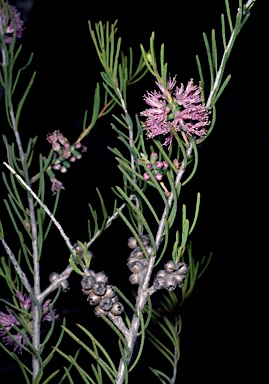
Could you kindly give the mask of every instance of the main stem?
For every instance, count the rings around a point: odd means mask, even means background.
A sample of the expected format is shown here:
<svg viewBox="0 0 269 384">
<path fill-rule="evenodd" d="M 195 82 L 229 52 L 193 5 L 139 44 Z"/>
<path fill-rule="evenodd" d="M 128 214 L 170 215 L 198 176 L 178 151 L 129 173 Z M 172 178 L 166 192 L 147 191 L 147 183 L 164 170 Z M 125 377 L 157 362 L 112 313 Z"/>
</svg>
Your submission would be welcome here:
<svg viewBox="0 0 269 384">
<path fill-rule="evenodd" d="M 33 274 L 34 283 L 33 292 L 36 299 L 40 296 L 40 273 L 38 255 L 37 229 L 34 206 L 34 201 L 30 193 L 28 191 L 27 195 L 29 211 L 32 239 L 32 252 L 33 260 L 34 276 Z M 26 183 L 30 185 L 28 169 L 25 163 L 25 157 L 19 133 L 17 129 L 12 102 L 10 102 L 9 112 L 17 145 L 19 151 L 19 155 Z M 33 301 L 32 318 L 32 342 L 38 356 L 40 353 L 40 315 L 39 310 L 37 305 Z M 40 362 L 33 352 L 32 357 L 32 383 L 40 370 Z"/>
<path fill-rule="evenodd" d="M 150 280 L 153 270 L 156 256 L 150 258 L 146 274 L 142 284 L 139 287 L 135 306 L 137 314 L 138 315 L 134 314 L 132 320 L 130 328 L 129 335 L 127 339 L 127 343 L 130 351 L 130 356 L 127 357 L 127 354 L 125 350 L 126 363 L 129 365 L 132 355 L 133 351 L 140 325 L 140 320 L 139 313 L 144 311 L 145 306 L 147 301 L 147 296 L 149 293 L 149 284 Z M 156 245 L 156 249 L 158 250 L 164 232 L 165 222 L 167 218 L 168 213 L 165 208 L 159 225 L 155 241 Z M 120 362 L 117 375 L 116 384 L 122 384 L 125 379 L 124 361 L 121 358 Z M 177 175 L 175 182 L 175 188 L 179 184 L 185 171 L 186 165 L 184 161 L 183 161 Z M 168 201 L 169 208 L 171 208 L 173 200 L 175 198 L 171 192 Z M 192 146 L 191 143 L 187 151 L 187 159 L 191 158 L 192 150 Z"/>
</svg>

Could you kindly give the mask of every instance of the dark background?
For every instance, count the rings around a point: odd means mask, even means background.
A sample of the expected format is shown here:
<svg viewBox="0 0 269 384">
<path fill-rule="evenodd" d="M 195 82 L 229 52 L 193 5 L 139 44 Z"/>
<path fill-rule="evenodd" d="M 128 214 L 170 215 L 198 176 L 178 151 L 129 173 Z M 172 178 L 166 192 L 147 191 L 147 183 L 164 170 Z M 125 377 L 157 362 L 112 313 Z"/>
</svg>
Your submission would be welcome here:
<svg viewBox="0 0 269 384">
<path fill-rule="evenodd" d="M 267 345 L 268 341 L 268 272 L 268 222 L 268 186 L 267 179 L 269 159 L 268 98 L 268 71 L 269 31 L 263 2 L 258 0 L 251 11 L 251 15 L 238 38 L 226 69 L 226 74 L 231 73 L 232 79 L 217 104 L 217 121 L 214 131 L 199 149 L 199 167 L 196 175 L 184 190 L 181 202 L 187 204 L 188 212 L 193 213 L 197 190 L 202 196 L 199 221 L 192 237 L 194 254 L 197 260 L 213 251 L 213 258 L 207 270 L 182 308 L 181 358 L 179 363 L 178 384 L 192 384 L 198 382 L 240 384 L 269 384 Z M 201 32 L 210 35 L 212 27 L 216 29 L 220 61 L 222 49 L 220 30 L 220 14 L 225 11 L 225 1 L 196 0 L 169 2 L 93 2 L 78 0 L 70 5 L 63 1 L 35 0 L 32 8 L 26 9 L 30 2 L 18 2 L 25 17 L 25 32 L 22 40 L 23 50 L 18 61 L 21 66 L 27 61 L 30 53 L 34 51 L 34 58 L 30 68 L 24 73 L 20 86 L 22 91 L 33 70 L 38 72 L 21 117 L 20 130 L 25 145 L 30 136 L 38 135 L 37 152 L 48 153 L 49 145 L 46 141 L 46 134 L 58 129 L 74 143 L 82 128 L 84 112 L 88 109 L 90 115 L 94 89 L 101 69 L 88 30 L 87 19 L 93 22 L 118 20 L 118 35 L 122 37 L 125 51 L 131 45 L 139 55 L 139 43 L 148 46 L 151 32 L 156 31 L 156 48 L 164 41 L 169 73 L 185 84 L 191 78 L 198 82 L 195 55 L 199 54 L 205 73 L 208 66 Z M 81 160 L 73 165 L 67 174 L 57 176 L 65 185 L 57 215 L 72 242 L 87 240 L 87 201 L 97 205 L 95 185 L 100 189 L 107 201 L 108 212 L 112 212 L 113 202 L 109 188 L 121 182 L 113 156 L 106 147 L 120 145 L 110 126 L 113 118 L 109 116 L 98 121 L 94 129 L 84 142 L 88 149 Z M 94 270 L 104 270 L 109 276 L 110 282 L 117 285 L 127 294 L 129 288 L 128 273 L 125 263 L 129 253 L 126 243 L 130 234 L 118 219 L 91 247 L 95 257 L 93 266 Z M 69 280 L 72 290 L 62 295 L 56 306 L 61 317 L 66 316 L 69 327 L 75 331 L 75 323 L 81 323 L 105 338 L 108 348 L 113 347 L 110 333 L 99 319 L 95 318 L 80 291 L 78 277 L 72 275 Z M 52 271 L 62 272 L 67 263 L 68 253 L 56 230 L 52 229 L 50 238 L 44 246 L 43 263 L 44 277 Z M 129 88 L 129 111 L 134 114 L 146 109 L 142 97 L 146 90 L 155 90 L 154 78 L 148 74 L 144 81 Z M 1 352 L 0 377 L 3 383 L 20 374 L 11 361 Z M 152 347 L 146 346 L 143 360 L 153 358 L 152 366 L 160 368 L 163 359 L 155 355 Z M 14 138 L 4 122 L 3 104 L 1 110 L 1 132 L 7 135 L 10 143 Z M 1 218 L 6 232 L 10 222 L 2 219 L 6 209 L 1 202 Z M 138 381 L 155 380 L 138 370 Z M 74 354 L 69 337 L 65 336 L 63 348 L 71 348 L 69 353 Z M 52 199 L 49 188 L 46 193 L 46 203 L 51 207 Z M 232 16 L 236 13 L 237 1 L 230 1 Z M 0 144 L 1 162 L 5 160 L 4 144 Z M 8 231 L 7 237 L 16 244 L 15 236 Z M 42 289 L 47 285 L 46 276 L 42 282 Z M 7 294 L 1 281 L 1 291 Z M 21 95 L 19 87 L 15 99 Z M 0 192 L 5 197 L 5 187 Z M 61 359 L 59 365 L 67 365 Z M 113 113 L 122 113 L 115 109 Z"/>
</svg>

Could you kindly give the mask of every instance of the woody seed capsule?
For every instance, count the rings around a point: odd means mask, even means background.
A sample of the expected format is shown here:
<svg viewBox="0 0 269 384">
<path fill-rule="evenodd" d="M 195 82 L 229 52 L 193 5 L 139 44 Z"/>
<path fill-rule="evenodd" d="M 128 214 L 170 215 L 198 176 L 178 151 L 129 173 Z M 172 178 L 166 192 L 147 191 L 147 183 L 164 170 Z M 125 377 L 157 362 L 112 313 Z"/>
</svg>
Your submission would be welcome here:
<svg viewBox="0 0 269 384">
<path fill-rule="evenodd" d="M 106 284 L 102 282 L 96 282 L 93 287 L 92 290 L 93 293 L 98 296 L 103 296 L 105 294 L 106 290 Z"/>
<path fill-rule="evenodd" d="M 164 267 L 166 272 L 170 274 L 171 273 L 177 270 L 176 263 L 175 265 L 174 261 L 171 260 L 167 262 Z"/>
<path fill-rule="evenodd" d="M 54 272 L 52 272 L 49 276 L 49 280 L 51 283 L 58 279 L 59 275 L 58 273 Z"/>
<path fill-rule="evenodd" d="M 88 296 L 87 301 L 88 301 L 90 305 L 97 305 L 99 302 L 101 298 L 100 296 L 96 295 L 91 291 Z"/>
<path fill-rule="evenodd" d="M 86 275 L 82 277 L 81 285 L 83 290 L 88 290 L 92 289 L 92 288 L 96 281 L 94 277 L 95 276 L 90 275 Z"/>
<path fill-rule="evenodd" d="M 108 311 L 106 311 L 101 308 L 99 307 L 101 306 L 97 306 L 94 311 L 95 315 L 98 317 L 102 316 L 106 316 L 108 315 Z"/>
<path fill-rule="evenodd" d="M 128 247 L 132 249 L 135 249 L 137 246 L 137 242 L 135 238 L 136 237 L 130 237 L 128 240 Z"/>
<path fill-rule="evenodd" d="M 118 316 L 124 311 L 124 307 L 122 303 L 118 302 L 116 303 L 114 303 L 110 311 L 110 313 L 116 316 Z"/>
</svg>

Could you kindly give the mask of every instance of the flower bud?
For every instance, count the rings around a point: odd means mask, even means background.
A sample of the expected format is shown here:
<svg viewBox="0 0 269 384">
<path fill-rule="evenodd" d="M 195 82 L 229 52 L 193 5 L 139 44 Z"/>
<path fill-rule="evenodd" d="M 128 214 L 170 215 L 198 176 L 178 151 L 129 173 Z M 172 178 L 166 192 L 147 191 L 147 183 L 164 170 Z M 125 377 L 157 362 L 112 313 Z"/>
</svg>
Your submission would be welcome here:
<svg viewBox="0 0 269 384">
<path fill-rule="evenodd" d="M 151 153 L 150 158 L 150 163 L 152 163 L 154 165 L 158 157 L 158 154 L 156 152 L 152 152 L 154 153 Z"/>
<path fill-rule="evenodd" d="M 156 168 L 158 169 L 162 169 L 163 167 L 163 162 L 159 161 L 157 161 L 155 165 Z"/>
<path fill-rule="evenodd" d="M 147 181 L 150 179 L 150 175 L 149 177 L 148 173 L 144 173 L 143 176 L 144 180 Z"/>
<path fill-rule="evenodd" d="M 161 181 L 163 177 L 162 174 L 158 173 L 155 175 L 155 178 L 157 181 Z"/>
<path fill-rule="evenodd" d="M 151 163 L 147 163 L 146 165 L 149 170 L 151 171 L 153 167 Z"/>
<path fill-rule="evenodd" d="M 124 311 L 124 307 L 122 303 L 118 302 L 116 303 L 114 303 L 110 311 L 110 313 L 116 316 L 118 316 Z"/>
<path fill-rule="evenodd" d="M 164 161 L 163 164 L 164 169 L 168 169 L 169 165 L 168 162 Z"/>
</svg>

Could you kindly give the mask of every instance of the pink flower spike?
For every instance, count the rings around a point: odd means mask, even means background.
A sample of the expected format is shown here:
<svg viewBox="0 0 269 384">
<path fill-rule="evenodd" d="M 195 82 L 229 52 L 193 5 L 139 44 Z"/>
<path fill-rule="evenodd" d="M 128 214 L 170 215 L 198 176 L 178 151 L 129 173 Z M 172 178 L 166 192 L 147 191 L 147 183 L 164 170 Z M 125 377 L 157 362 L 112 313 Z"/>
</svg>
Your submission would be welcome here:
<svg viewBox="0 0 269 384">
<path fill-rule="evenodd" d="M 173 137 L 172 128 L 176 131 L 184 131 L 186 136 L 200 137 L 204 137 L 206 134 L 206 126 L 209 125 L 208 116 L 210 112 L 206 109 L 201 96 L 201 88 L 193 84 L 193 78 L 189 81 L 185 89 L 183 85 L 174 89 L 176 82 L 175 77 L 171 80 L 171 76 L 167 82 L 167 90 L 159 83 L 156 83 L 161 92 L 154 91 L 144 96 L 145 102 L 151 107 L 140 113 L 141 115 L 146 117 L 145 128 L 148 138 L 154 138 L 161 135 L 167 135 L 163 145 L 171 146 Z"/>
</svg>

